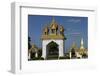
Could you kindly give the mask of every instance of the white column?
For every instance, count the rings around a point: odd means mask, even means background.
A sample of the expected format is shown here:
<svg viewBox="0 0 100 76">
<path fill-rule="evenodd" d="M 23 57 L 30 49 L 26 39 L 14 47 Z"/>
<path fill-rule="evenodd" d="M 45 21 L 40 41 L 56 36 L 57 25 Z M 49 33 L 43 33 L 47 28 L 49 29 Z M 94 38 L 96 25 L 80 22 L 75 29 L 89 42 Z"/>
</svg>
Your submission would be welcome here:
<svg viewBox="0 0 100 76">
<path fill-rule="evenodd" d="M 36 59 L 38 57 L 38 53 L 36 51 L 35 55 Z"/>
<path fill-rule="evenodd" d="M 45 60 L 46 58 L 46 43 L 43 39 L 42 44 L 42 56 Z"/>
<path fill-rule="evenodd" d="M 65 56 L 64 55 L 64 45 L 63 40 L 58 40 L 60 41 L 59 48 L 59 57 Z"/>
</svg>

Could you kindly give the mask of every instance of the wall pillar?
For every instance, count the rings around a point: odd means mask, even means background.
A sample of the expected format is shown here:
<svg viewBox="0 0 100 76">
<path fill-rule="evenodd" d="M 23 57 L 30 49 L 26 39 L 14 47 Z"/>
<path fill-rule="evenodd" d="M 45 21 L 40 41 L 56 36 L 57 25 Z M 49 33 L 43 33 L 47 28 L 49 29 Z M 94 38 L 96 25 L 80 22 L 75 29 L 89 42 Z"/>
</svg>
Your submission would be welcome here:
<svg viewBox="0 0 100 76">
<path fill-rule="evenodd" d="M 46 58 L 46 45 L 45 41 L 42 41 L 42 56 L 45 60 Z"/>
<path fill-rule="evenodd" d="M 64 47 L 63 40 L 60 40 L 59 47 L 59 57 L 63 57 L 64 55 Z"/>
<path fill-rule="evenodd" d="M 35 55 L 36 59 L 38 57 L 38 53 L 36 51 Z"/>
</svg>

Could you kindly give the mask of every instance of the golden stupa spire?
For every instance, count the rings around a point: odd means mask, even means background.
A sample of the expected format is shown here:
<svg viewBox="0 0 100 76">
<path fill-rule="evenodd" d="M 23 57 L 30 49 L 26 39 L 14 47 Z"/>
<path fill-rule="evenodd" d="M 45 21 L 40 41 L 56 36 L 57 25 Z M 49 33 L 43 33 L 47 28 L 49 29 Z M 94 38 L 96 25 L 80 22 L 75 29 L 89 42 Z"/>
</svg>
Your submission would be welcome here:
<svg viewBox="0 0 100 76">
<path fill-rule="evenodd" d="M 54 17 L 53 16 L 52 21 L 50 27 L 50 28 L 55 30 L 59 27 L 58 26 L 56 22 Z"/>
<path fill-rule="evenodd" d="M 81 44 L 80 49 L 84 49 L 83 37 L 82 39 L 81 37 Z"/>
</svg>

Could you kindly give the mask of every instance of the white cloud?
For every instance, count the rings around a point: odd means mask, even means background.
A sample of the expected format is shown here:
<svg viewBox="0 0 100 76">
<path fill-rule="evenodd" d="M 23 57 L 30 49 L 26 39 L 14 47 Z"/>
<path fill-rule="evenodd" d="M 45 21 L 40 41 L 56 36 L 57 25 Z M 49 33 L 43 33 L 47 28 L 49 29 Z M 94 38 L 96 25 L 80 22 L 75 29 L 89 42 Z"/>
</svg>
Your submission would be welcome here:
<svg viewBox="0 0 100 76">
<path fill-rule="evenodd" d="M 72 22 L 77 23 L 81 21 L 81 19 L 72 19 L 74 18 L 70 19 L 66 22 Z"/>
</svg>

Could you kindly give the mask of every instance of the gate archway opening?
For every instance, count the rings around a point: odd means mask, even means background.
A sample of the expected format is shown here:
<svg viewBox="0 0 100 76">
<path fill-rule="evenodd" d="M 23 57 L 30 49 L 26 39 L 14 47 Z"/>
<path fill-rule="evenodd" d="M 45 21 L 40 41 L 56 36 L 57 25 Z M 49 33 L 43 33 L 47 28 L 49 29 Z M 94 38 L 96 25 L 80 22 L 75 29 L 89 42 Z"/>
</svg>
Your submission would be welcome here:
<svg viewBox="0 0 100 76">
<path fill-rule="evenodd" d="M 46 46 L 47 53 L 46 56 L 47 54 L 47 59 L 58 59 L 59 55 L 59 46 L 56 42 L 52 41 Z"/>
</svg>

